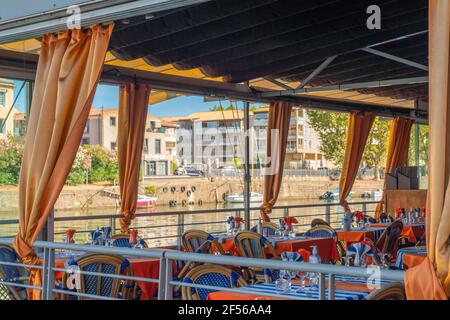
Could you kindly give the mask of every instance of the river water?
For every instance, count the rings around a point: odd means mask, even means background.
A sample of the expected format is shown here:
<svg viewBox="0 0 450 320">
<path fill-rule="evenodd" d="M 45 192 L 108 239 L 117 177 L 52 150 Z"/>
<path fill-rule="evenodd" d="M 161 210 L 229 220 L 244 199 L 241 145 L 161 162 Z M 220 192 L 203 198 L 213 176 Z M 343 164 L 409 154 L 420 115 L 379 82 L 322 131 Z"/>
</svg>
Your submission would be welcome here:
<svg viewBox="0 0 450 320">
<path fill-rule="evenodd" d="M 151 247 L 166 246 L 177 244 L 177 234 L 190 229 L 199 229 L 211 232 L 223 232 L 226 228 L 226 216 L 237 215 L 239 209 L 243 210 L 243 204 L 220 204 L 206 203 L 201 206 L 196 205 L 184 207 L 157 206 L 149 211 L 150 216 L 143 216 L 138 212 L 132 226 L 139 229 L 139 235 L 145 239 Z M 89 242 L 88 231 L 99 227 L 111 225 L 113 220 L 117 228 L 119 225 L 117 219 L 112 219 L 99 218 L 94 220 L 55 221 L 55 240 L 62 242 L 66 229 L 77 229 L 75 240 L 79 243 Z M 326 207 L 308 207 L 306 208 L 289 208 L 288 216 L 298 216 L 299 222 L 296 227 L 296 231 L 301 232 L 308 229 L 310 221 L 315 218 L 326 219 Z M 55 211 L 55 217 L 88 217 L 118 214 L 113 208 L 91 208 L 87 211 L 77 210 L 59 210 Z M 310 205 L 321 204 L 336 204 L 336 202 L 323 202 L 319 200 L 292 200 L 276 202 L 278 206 Z M 330 210 L 330 219 L 333 225 L 338 226 L 342 218 L 338 213 L 343 213 L 340 205 L 331 205 Z M 18 224 L 0 225 L 0 237 L 13 236 L 18 232 Z M 237 212 L 208 212 L 200 214 L 189 213 L 195 210 L 218 210 L 231 207 Z M 17 212 L 0 213 L 0 220 L 17 219 Z M 273 221 L 287 213 L 282 209 L 274 209 L 271 215 Z M 258 210 L 251 210 L 251 219 L 256 219 L 260 216 Z M 372 212 L 375 208 L 375 204 L 367 204 L 367 210 Z M 362 205 L 356 205 L 351 208 L 357 210 L 362 210 Z M 365 200 L 354 198 L 353 203 Z M 252 203 L 252 207 L 258 207 L 258 203 Z M 251 225 L 255 225 L 257 221 L 252 221 Z M 178 226 L 185 225 L 183 230 Z M 167 214 L 172 212 L 175 214 Z"/>
</svg>

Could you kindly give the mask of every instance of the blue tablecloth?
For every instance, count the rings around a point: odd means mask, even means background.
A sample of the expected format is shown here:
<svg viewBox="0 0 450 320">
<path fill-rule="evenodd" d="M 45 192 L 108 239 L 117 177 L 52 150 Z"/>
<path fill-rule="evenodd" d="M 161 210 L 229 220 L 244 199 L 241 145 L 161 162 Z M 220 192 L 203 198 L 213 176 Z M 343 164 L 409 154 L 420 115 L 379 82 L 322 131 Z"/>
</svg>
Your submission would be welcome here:
<svg viewBox="0 0 450 320">
<path fill-rule="evenodd" d="M 281 294 L 287 298 L 294 299 L 319 299 L 319 295 L 318 288 L 314 288 L 310 287 L 308 291 L 303 291 L 297 292 L 300 288 L 300 286 L 293 285 L 289 293 L 281 293 L 277 291 L 275 284 L 271 283 L 272 284 L 261 283 L 263 284 L 259 284 L 245 287 L 246 290 L 252 291 L 252 294 L 261 295 L 268 294 Z M 368 296 L 368 292 L 362 292 L 343 290 L 335 290 L 335 300 L 364 300 Z M 328 289 L 325 290 L 326 296 L 328 298 Z"/>
<path fill-rule="evenodd" d="M 403 248 L 398 250 L 397 255 L 396 261 L 396 265 L 398 268 L 403 270 L 404 269 L 403 260 L 403 255 L 409 253 L 407 254 L 424 255 L 424 256 L 427 254 L 426 247 L 409 247 L 407 248 Z"/>
</svg>

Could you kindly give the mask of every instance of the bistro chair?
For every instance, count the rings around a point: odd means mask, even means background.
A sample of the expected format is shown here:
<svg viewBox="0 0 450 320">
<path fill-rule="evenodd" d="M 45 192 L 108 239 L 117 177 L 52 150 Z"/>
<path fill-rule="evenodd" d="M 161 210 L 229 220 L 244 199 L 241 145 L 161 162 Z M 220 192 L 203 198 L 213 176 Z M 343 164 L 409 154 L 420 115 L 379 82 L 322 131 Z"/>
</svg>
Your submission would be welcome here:
<svg viewBox="0 0 450 320">
<path fill-rule="evenodd" d="M 330 226 L 329 223 L 328 224 L 325 220 L 318 218 L 316 218 L 311 221 L 311 228 L 315 227 L 316 226 L 323 225 Z"/>
<path fill-rule="evenodd" d="M 403 223 L 399 220 L 397 220 L 392 223 L 385 229 L 376 243 L 376 247 L 379 249 L 381 253 L 392 254 L 398 245 L 398 241 L 403 228 Z"/>
<path fill-rule="evenodd" d="M 241 231 L 235 236 L 234 241 L 238 254 L 242 257 L 266 259 L 280 259 L 280 257 L 268 239 L 257 233 L 250 231 Z M 267 276 L 273 276 L 272 271 L 265 268 L 251 267 L 242 268 L 244 277 L 247 281 L 254 282 L 259 282 L 263 277 L 266 282 L 270 280 Z"/>
<path fill-rule="evenodd" d="M 381 289 L 377 290 L 374 291 L 369 294 L 366 299 L 369 300 L 406 300 L 406 296 L 404 286 L 402 283 L 398 282 L 399 283 L 394 283 L 387 286 Z"/>
<path fill-rule="evenodd" d="M 317 225 L 306 231 L 304 235 L 308 237 L 317 238 L 332 238 L 336 240 L 337 238 L 337 233 L 331 226 L 327 225 Z"/>
<path fill-rule="evenodd" d="M 222 247 L 216 238 L 210 234 L 204 231 L 200 230 L 187 230 L 182 236 L 182 240 L 183 248 L 185 252 L 195 252 L 201 247 L 203 243 L 209 241 L 212 245 L 208 247 L 211 251 L 207 253 L 217 253 L 221 255 L 225 255 L 226 254 Z"/>
<path fill-rule="evenodd" d="M 193 269 L 184 277 L 183 282 L 191 284 L 231 288 L 242 287 L 247 286 L 247 283 L 239 273 L 223 266 L 211 265 L 206 264 L 198 266 Z M 182 289 L 182 300 L 206 300 L 209 293 L 217 291 L 217 290 L 198 288 L 183 286 Z"/>
<path fill-rule="evenodd" d="M 75 265 L 79 267 L 80 271 L 80 287 L 73 291 L 84 295 L 88 295 L 126 299 L 137 298 L 132 295 L 136 292 L 134 281 L 110 277 L 107 275 L 118 275 L 133 276 L 133 272 L 129 266 L 129 261 L 120 255 L 98 254 L 89 254 L 81 257 L 75 261 Z M 87 296 L 76 296 L 69 294 L 61 294 L 61 300 L 83 300 L 90 298 Z M 67 271 L 63 276 L 62 286 L 63 290 L 70 291 L 67 287 L 67 281 L 70 275 Z M 105 276 L 85 274 L 82 272 L 93 272 L 105 274 Z"/>
<path fill-rule="evenodd" d="M 28 281 L 28 277 L 24 268 L 19 267 L 15 266 L 7 265 L 0 264 L 0 281 L 15 283 L 20 284 L 24 284 Z M 15 287 L 8 285 L 8 286 L 0 284 L 0 300 L 27 300 L 27 292 L 26 288 L 20 287 Z M 15 251 L 12 247 L 4 245 L 0 245 L 0 262 L 13 263 L 21 263 Z"/>
<path fill-rule="evenodd" d="M 131 248 L 133 247 L 130 242 L 129 239 L 130 236 L 127 234 L 116 234 L 111 237 L 112 241 L 112 246 L 117 247 L 127 248 Z M 143 248 L 148 248 L 148 246 L 144 239 L 138 239 L 139 243 L 141 244 Z"/>
<path fill-rule="evenodd" d="M 279 230 L 277 224 L 270 222 L 263 222 L 262 224 L 263 232 L 265 235 L 266 230 L 268 235 L 275 235 L 277 230 Z M 256 226 L 255 226 L 251 228 L 252 233 L 253 232 L 257 232 L 258 227 Z"/>
</svg>

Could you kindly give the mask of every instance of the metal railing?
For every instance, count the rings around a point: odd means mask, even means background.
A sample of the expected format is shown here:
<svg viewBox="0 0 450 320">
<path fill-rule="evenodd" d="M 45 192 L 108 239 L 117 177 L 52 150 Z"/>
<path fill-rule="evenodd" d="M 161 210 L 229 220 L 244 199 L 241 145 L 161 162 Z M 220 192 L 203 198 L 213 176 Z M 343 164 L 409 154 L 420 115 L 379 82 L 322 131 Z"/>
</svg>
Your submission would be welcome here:
<svg viewBox="0 0 450 320">
<path fill-rule="evenodd" d="M 213 234 L 217 234 L 226 232 L 225 220 L 228 215 L 243 216 L 244 208 L 227 208 L 225 209 L 210 209 L 187 211 L 151 212 L 136 214 L 136 218 L 133 224 L 133 228 L 138 229 L 142 238 L 148 242 L 149 246 L 176 246 L 181 249 L 181 235 L 187 230 L 195 228 L 204 230 Z M 321 218 L 325 220 L 333 227 L 340 227 L 344 211 L 338 203 L 321 203 L 319 204 L 283 205 L 275 206 L 270 218 L 274 219 L 290 216 L 295 217 L 300 221 L 295 227 L 297 232 L 303 232 L 309 228 L 311 220 L 315 218 Z M 55 237 L 61 239 L 65 233 L 65 230 L 73 228 L 74 224 L 83 222 L 88 225 L 84 226 L 77 227 L 77 235 L 85 235 L 85 239 L 79 239 L 87 242 L 88 234 L 98 226 L 109 226 L 115 231 L 119 230 L 118 219 L 123 217 L 119 214 L 100 214 L 102 215 L 72 216 L 57 216 L 53 217 L 54 223 Z M 366 213 L 374 212 L 378 201 L 350 202 L 352 209 L 359 210 Z M 259 207 L 250 207 L 251 214 L 250 225 L 256 224 L 259 218 Z M 17 226 L 18 220 L 0 220 L 0 226 Z M 15 236 L 15 231 L 10 234 L 4 234 L 0 236 Z M 157 222 L 162 220 L 168 222 L 161 224 Z"/>
<path fill-rule="evenodd" d="M 51 300 L 55 298 L 55 294 L 59 294 L 96 299 L 117 299 L 96 295 L 92 295 L 80 292 L 63 290 L 55 287 L 55 272 L 65 272 L 69 270 L 55 267 L 55 250 L 69 250 L 73 252 L 112 254 L 128 257 L 134 257 L 154 259 L 159 259 L 159 278 L 147 278 L 82 271 L 78 273 L 135 281 L 157 283 L 159 288 L 157 298 L 161 300 L 172 300 L 175 286 L 185 286 L 195 288 L 201 288 L 214 291 L 228 291 L 247 294 L 256 294 L 245 287 L 233 288 L 226 288 L 212 285 L 202 285 L 178 281 L 173 278 L 173 261 L 190 261 L 194 262 L 230 266 L 267 268 L 273 270 L 289 270 L 299 272 L 313 272 L 319 275 L 318 300 L 334 300 L 336 289 L 335 279 L 336 275 L 364 278 L 369 280 L 376 274 L 378 280 L 403 281 L 404 272 L 375 268 L 352 267 L 324 264 L 299 263 L 276 260 L 246 258 L 242 257 L 190 253 L 170 250 L 148 249 L 138 249 L 57 243 L 52 242 L 36 241 L 34 245 L 35 250 L 39 249 L 44 250 L 44 254 L 41 266 L 32 266 L 42 270 L 42 286 L 37 287 L 31 285 L 5 281 L 0 281 L 0 285 L 41 290 L 43 300 Z M 293 297 L 280 293 L 261 293 L 260 295 L 284 299 Z M 13 239 L 0 239 L 0 245 L 11 245 Z M 13 265 L 19 267 L 24 267 L 29 265 L 9 263 L 0 261 L 0 265 Z M 313 299 L 306 297 L 298 297 L 298 299 Z M 328 290 L 326 290 L 326 279 L 328 279 Z"/>
</svg>

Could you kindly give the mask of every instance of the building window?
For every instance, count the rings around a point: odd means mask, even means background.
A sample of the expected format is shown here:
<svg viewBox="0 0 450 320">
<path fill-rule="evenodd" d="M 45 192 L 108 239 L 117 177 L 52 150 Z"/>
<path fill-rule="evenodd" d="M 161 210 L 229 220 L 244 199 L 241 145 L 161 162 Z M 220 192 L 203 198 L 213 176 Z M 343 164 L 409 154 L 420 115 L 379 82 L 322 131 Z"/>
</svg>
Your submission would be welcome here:
<svg viewBox="0 0 450 320">
<path fill-rule="evenodd" d="M 6 93 L 4 92 L 0 92 L 0 107 L 5 107 L 6 105 Z"/>
<path fill-rule="evenodd" d="M 89 145 L 89 138 L 83 138 L 81 144 L 82 145 Z"/>
<path fill-rule="evenodd" d="M 110 126 L 115 127 L 116 125 L 116 117 L 110 117 Z"/>
<path fill-rule="evenodd" d="M 145 138 L 144 143 L 144 152 L 148 152 L 148 148 L 149 144 L 148 138 Z"/>
<path fill-rule="evenodd" d="M 84 132 L 86 134 L 88 134 L 90 129 L 90 120 L 88 119 L 86 123 L 85 129 Z"/>
<path fill-rule="evenodd" d="M 160 139 L 156 139 L 155 142 L 155 154 L 161 154 L 161 141 Z"/>
<path fill-rule="evenodd" d="M 111 142 L 110 145 L 110 149 L 112 150 L 116 150 L 116 142 Z"/>
<path fill-rule="evenodd" d="M 1 129 L 0 133 L 2 134 L 5 134 L 6 130 L 6 126 L 5 119 L 1 118 L 0 119 L 0 131 Z"/>
</svg>

